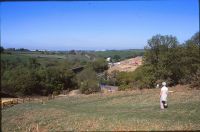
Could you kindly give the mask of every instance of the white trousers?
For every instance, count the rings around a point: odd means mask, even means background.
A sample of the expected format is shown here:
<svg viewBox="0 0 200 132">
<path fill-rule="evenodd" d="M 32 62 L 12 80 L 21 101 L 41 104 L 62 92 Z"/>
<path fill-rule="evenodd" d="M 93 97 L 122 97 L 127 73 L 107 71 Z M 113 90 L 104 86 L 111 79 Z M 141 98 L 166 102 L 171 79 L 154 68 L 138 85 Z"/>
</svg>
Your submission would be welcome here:
<svg viewBox="0 0 200 132">
<path fill-rule="evenodd" d="M 160 108 L 163 109 L 164 109 L 164 104 L 162 103 L 162 99 L 160 99 Z"/>
</svg>

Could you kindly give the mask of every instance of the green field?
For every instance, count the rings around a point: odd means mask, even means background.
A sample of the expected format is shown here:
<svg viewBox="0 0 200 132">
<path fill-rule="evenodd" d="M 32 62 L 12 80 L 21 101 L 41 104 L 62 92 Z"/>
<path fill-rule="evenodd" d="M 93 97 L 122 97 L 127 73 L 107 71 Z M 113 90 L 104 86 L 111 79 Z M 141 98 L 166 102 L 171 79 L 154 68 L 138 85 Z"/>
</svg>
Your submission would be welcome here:
<svg viewBox="0 0 200 132">
<path fill-rule="evenodd" d="M 23 55 L 19 54 L 1 54 L 1 61 L 7 61 L 15 63 L 20 61 L 23 62 L 27 62 L 30 57 L 28 56 Z"/>
<path fill-rule="evenodd" d="M 75 63 L 79 62 L 82 64 L 93 61 L 99 58 L 105 58 L 110 57 L 114 58 L 116 55 L 120 57 L 120 60 L 123 60 L 127 58 L 130 58 L 143 55 L 144 51 L 143 49 L 134 49 L 132 50 L 116 50 L 98 51 L 76 51 L 76 53 L 74 54 L 72 54 L 66 51 L 67 52 L 50 52 L 44 53 L 46 52 L 41 52 L 33 51 L 35 52 L 30 51 L 24 52 L 14 51 L 7 53 L 1 54 L 1 59 L 2 61 L 6 61 L 12 63 L 18 63 L 22 62 L 23 63 L 27 63 L 30 59 L 31 58 L 36 58 L 40 64 L 45 65 L 52 62 L 54 63 L 66 61 Z"/>
<path fill-rule="evenodd" d="M 62 55 L 50 55 L 36 54 L 36 53 L 34 54 L 29 52 L 27 53 L 22 54 L 20 53 L 5 54 L 1 54 L 1 60 L 4 61 L 2 60 L 7 60 L 13 62 L 19 61 L 19 60 L 23 62 L 29 61 L 27 60 L 31 58 L 36 58 L 40 60 L 48 59 L 48 60 L 52 59 L 50 60 L 54 59 L 55 60 L 64 59 L 66 58 Z"/>
<path fill-rule="evenodd" d="M 117 93 L 84 95 L 75 96 L 67 97 L 60 97 L 49 101 L 44 104 L 38 103 L 29 103 L 21 104 L 2 110 L 2 131 L 21 131 L 38 130 L 42 131 L 81 130 L 88 130 L 92 131 L 97 130 L 110 130 L 114 131 L 119 130 L 179 130 L 200 130 L 200 90 L 192 90 L 179 86 L 175 88 L 169 88 L 175 92 L 169 95 L 169 108 L 163 111 L 159 109 L 159 89 L 144 90 L 117 92 Z"/>
<path fill-rule="evenodd" d="M 69 55 L 71 54 L 65 55 L 56 54 L 52 55 L 48 54 L 49 55 L 39 53 L 35 52 L 37 53 L 28 52 L 24 53 L 14 53 L 14 52 L 11 54 L 1 54 L 1 61 L 4 61 L 15 64 L 26 63 L 28 63 L 31 58 L 33 58 L 37 59 L 38 62 L 43 65 L 46 65 L 50 63 L 54 63 L 57 64 L 59 62 L 67 62 L 65 61 L 72 62 L 85 62 L 90 61 L 86 56 L 77 54 L 78 55 Z"/>
<path fill-rule="evenodd" d="M 98 56 L 103 57 L 105 58 L 110 57 L 112 58 L 116 55 L 120 56 L 121 60 L 127 59 L 128 58 L 132 58 L 138 56 L 142 56 L 144 53 L 144 49 L 131 49 L 127 50 L 111 50 L 101 51 L 97 51 L 94 53 Z"/>
</svg>

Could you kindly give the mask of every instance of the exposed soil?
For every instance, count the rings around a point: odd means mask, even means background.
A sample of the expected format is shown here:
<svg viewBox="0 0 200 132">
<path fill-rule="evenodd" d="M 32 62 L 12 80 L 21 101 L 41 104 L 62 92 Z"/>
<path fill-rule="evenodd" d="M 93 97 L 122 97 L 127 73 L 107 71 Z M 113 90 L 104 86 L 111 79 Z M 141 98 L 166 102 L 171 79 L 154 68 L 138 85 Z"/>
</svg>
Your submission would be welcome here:
<svg viewBox="0 0 200 132">
<path fill-rule="evenodd" d="M 142 57 L 136 57 L 134 58 L 128 59 L 114 64 L 114 66 L 110 66 L 108 70 L 108 73 L 112 73 L 111 72 L 116 70 L 119 71 L 124 71 L 128 72 L 133 71 L 137 68 L 142 65 Z"/>
</svg>

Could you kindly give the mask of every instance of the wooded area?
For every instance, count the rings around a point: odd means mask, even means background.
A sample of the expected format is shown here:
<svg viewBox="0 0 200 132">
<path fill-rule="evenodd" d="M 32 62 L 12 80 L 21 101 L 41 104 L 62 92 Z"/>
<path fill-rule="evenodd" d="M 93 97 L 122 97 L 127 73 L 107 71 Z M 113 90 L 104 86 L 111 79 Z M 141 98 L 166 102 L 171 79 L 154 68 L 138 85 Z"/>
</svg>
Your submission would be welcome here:
<svg viewBox="0 0 200 132">
<path fill-rule="evenodd" d="M 1 46 L 1 84 L 2 92 L 18 96 L 33 95 L 39 95 L 58 94 L 63 90 L 69 91 L 75 89 L 80 89 L 82 93 L 87 94 L 100 91 L 99 84 L 103 83 L 106 84 L 119 86 L 119 90 L 131 89 L 154 88 L 156 84 L 165 81 L 171 86 L 179 84 L 189 84 L 193 87 L 200 87 L 200 55 L 199 32 L 198 32 L 183 44 L 180 44 L 175 36 L 164 35 L 156 35 L 149 39 L 144 51 L 143 61 L 143 65 L 132 72 L 121 72 L 113 71 L 109 78 L 107 76 L 107 72 L 108 66 L 105 58 L 100 55 L 94 53 L 96 52 L 81 52 L 71 51 L 66 54 L 65 58 L 55 58 L 42 57 L 23 55 L 19 53 L 7 51 Z M 76 67 L 84 67 L 81 72 L 76 73 L 71 70 Z M 83 62 L 76 59 L 76 55 L 84 57 L 87 56 Z M 116 57 L 114 61 L 118 60 L 124 57 Z M 126 53 L 130 56 L 130 50 Z M 120 54 L 116 54 L 115 56 L 120 56 Z M 133 56 L 139 52 L 132 54 Z M 108 55 L 107 51 L 104 53 Z M 97 75 L 102 74 L 100 77 Z M 23 51 L 27 51 L 24 48 Z M 75 57 L 75 59 L 71 58 Z"/>
</svg>

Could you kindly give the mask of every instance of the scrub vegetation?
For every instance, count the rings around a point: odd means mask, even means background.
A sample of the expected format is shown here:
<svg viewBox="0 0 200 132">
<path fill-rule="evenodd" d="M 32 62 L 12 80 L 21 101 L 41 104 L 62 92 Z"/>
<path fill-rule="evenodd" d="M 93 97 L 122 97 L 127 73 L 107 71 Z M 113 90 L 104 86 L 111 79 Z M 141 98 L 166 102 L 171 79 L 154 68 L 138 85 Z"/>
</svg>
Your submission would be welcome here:
<svg viewBox="0 0 200 132">
<path fill-rule="evenodd" d="M 200 88 L 200 55 L 199 32 L 196 32 L 189 40 L 182 44 L 180 44 L 175 36 L 167 35 L 156 35 L 149 39 L 147 45 L 144 50 L 104 51 L 77 51 L 73 50 L 69 51 L 40 51 L 38 50 L 33 52 L 23 48 L 19 49 L 9 48 L 11 49 L 5 49 L 1 46 L 1 87 L 3 92 L 12 94 L 17 96 L 36 95 L 48 95 L 54 93 L 60 94 L 59 93 L 64 90 L 70 91 L 74 89 L 80 89 L 82 93 L 88 94 L 100 91 L 99 84 L 106 84 L 119 86 L 119 90 L 133 89 L 154 88 L 157 83 L 160 83 L 165 80 L 169 86 L 174 86 L 178 84 L 190 84 L 191 87 Z M 111 62 L 115 62 L 127 58 L 128 56 L 143 55 L 143 65 L 132 72 L 121 72 L 113 71 L 109 76 L 107 73 L 108 65 L 105 58 L 114 56 Z M 77 72 L 76 69 L 84 69 Z"/>
<path fill-rule="evenodd" d="M 169 86 L 173 86 L 179 84 L 190 84 L 190 86 L 196 88 L 200 89 L 200 46 L 199 39 L 200 37 L 198 32 L 187 41 L 180 45 L 176 37 L 167 35 L 156 35 L 152 37 L 152 38 L 148 40 L 148 44 L 145 48 L 145 53 L 143 57 L 143 65 L 138 68 L 133 72 L 113 72 L 114 76 L 115 77 L 111 79 L 120 87 L 121 90 L 127 89 L 148 88 L 155 88 L 155 84 L 161 84 L 162 81 L 166 81 Z"/>
</svg>

